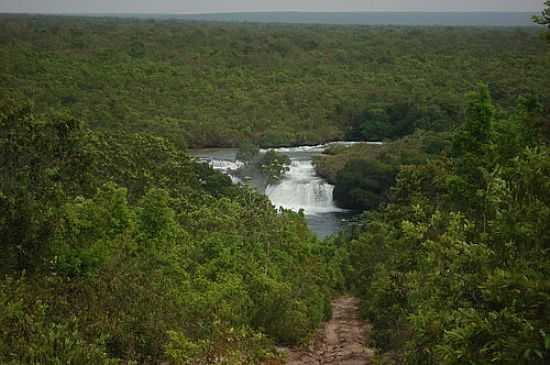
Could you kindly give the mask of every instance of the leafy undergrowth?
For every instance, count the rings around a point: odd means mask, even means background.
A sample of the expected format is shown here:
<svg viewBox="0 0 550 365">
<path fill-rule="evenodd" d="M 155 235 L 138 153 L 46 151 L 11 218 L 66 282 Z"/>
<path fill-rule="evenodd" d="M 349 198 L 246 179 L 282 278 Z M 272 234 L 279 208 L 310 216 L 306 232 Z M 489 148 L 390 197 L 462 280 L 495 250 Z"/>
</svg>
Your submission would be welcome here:
<svg viewBox="0 0 550 365">
<path fill-rule="evenodd" d="M 550 358 L 550 286 L 548 280 L 550 273 L 549 243 L 550 239 L 550 175 L 549 120 L 539 104 L 522 98 L 514 114 L 497 113 L 484 85 L 479 92 L 469 94 L 465 125 L 452 138 L 453 146 L 448 153 L 423 163 L 401 167 L 388 203 L 368 214 L 359 230 L 344 233 L 335 241 L 347 247 L 349 258 L 346 274 L 349 283 L 363 299 L 363 314 L 373 325 L 373 339 L 382 352 L 380 362 L 384 364 L 547 364 Z"/>
<path fill-rule="evenodd" d="M 375 208 L 387 200 L 390 187 L 395 183 L 395 179 L 401 166 L 422 163 L 435 156 L 445 153 L 450 147 L 450 134 L 418 130 L 412 135 L 393 141 L 389 141 L 383 144 L 374 144 L 360 143 L 349 146 L 335 145 L 328 148 L 323 155 L 316 157 L 314 162 L 317 173 L 335 185 L 334 198 L 337 204 L 343 208 L 364 210 Z"/>
<path fill-rule="evenodd" d="M 0 115 L 0 190 L 1 279 L 0 284 L 0 363 L 5 364 L 154 364 L 166 361 L 172 364 L 255 364 L 278 360 L 275 344 L 295 344 L 307 338 L 330 313 L 331 291 L 343 283 L 339 268 L 341 253 L 334 245 L 321 244 L 308 229 L 301 214 L 276 211 L 266 198 L 244 187 L 232 185 L 229 178 L 193 161 L 181 150 L 161 138 L 135 134 L 106 135 L 89 130 L 76 120 L 65 115 L 36 116 L 24 107 L 7 105 Z"/>
</svg>

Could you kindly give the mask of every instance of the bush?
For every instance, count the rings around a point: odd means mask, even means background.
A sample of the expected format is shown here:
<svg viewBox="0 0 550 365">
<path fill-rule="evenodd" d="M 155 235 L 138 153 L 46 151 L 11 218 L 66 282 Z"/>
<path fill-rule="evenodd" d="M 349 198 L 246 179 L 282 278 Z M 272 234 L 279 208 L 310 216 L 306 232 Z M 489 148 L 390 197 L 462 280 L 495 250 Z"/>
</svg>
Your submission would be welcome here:
<svg viewBox="0 0 550 365">
<path fill-rule="evenodd" d="M 335 182 L 334 199 L 339 206 L 351 209 L 370 209 L 375 208 L 386 199 L 387 193 L 393 182 L 396 172 L 394 168 L 377 161 L 363 160 L 350 160 L 338 174 Z"/>
</svg>

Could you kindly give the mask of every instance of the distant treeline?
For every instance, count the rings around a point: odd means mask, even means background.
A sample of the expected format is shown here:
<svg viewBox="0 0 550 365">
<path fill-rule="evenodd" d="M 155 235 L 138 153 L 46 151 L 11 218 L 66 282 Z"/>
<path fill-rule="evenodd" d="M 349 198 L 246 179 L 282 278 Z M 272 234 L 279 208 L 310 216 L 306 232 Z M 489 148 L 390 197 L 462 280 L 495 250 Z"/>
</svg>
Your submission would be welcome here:
<svg viewBox="0 0 550 365">
<path fill-rule="evenodd" d="M 535 14 L 528 12 L 238 12 L 236 13 L 219 13 L 195 14 L 172 16 L 166 15 L 160 17 L 190 20 L 228 22 L 286 23 L 311 24 L 367 25 L 397 25 L 430 26 L 436 25 L 451 26 L 534 26 L 530 18 Z M 149 17 L 152 15 L 142 15 L 139 17 Z"/>
<path fill-rule="evenodd" d="M 539 81 L 550 76 L 550 59 L 544 55 L 544 44 L 536 28 L 373 27 L 369 26 L 221 24 L 152 19 L 2 15 L 0 19 L 0 99 L 32 99 L 34 112 L 68 111 L 97 129 L 136 132 L 148 131 L 168 138 L 180 146 L 234 146 L 246 139 L 263 146 L 310 144 L 345 138 L 376 140 L 404 136 L 418 128 L 437 131 L 452 129 L 463 121 L 463 95 L 481 80 L 486 80 L 497 105 L 509 108 L 520 94 L 546 98 L 550 95 L 550 84 Z"/>
<path fill-rule="evenodd" d="M 462 26 L 533 27 L 532 17 L 535 12 L 415 12 L 370 12 L 366 11 L 350 12 L 312 12 L 290 11 L 276 11 L 272 12 L 232 12 L 210 13 L 178 14 L 148 13 L 111 13 L 63 14 L 70 16 L 80 16 L 103 17 L 145 19 L 194 21 L 223 22 L 262 23 L 310 24 L 345 25 L 385 25 L 420 26 Z"/>
</svg>

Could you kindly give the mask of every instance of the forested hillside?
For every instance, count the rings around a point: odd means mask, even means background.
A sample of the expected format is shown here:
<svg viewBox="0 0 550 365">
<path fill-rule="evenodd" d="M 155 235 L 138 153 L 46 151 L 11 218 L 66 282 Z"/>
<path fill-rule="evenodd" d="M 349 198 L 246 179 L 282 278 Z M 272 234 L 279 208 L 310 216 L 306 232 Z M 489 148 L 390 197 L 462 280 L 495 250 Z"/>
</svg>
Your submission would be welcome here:
<svg viewBox="0 0 550 365">
<path fill-rule="evenodd" d="M 375 25 L 442 26 L 506 26 L 510 27 L 519 26 L 532 26 L 531 18 L 534 13 L 526 12 L 423 12 L 418 11 L 412 12 L 319 12 L 308 12 L 299 11 L 295 12 L 243 12 L 172 15 L 167 14 L 155 16 L 156 18 L 167 19 L 177 19 L 224 22 L 270 23 L 325 24 L 360 25 Z M 128 17 L 139 17 L 152 18 L 152 15 L 129 14 Z"/>
<path fill-rule="evenodd" d="M 450 132 L 437 132 L 418 130 L 413 134 L 381 144 L 357 144 L 346 147 L 338 146 L 327 149 L 323 155 L 317 157 L 315 164 L 317 173 L 335 185 L 334 194 L 334 200 L 340 207 L 348 209 L 365 210 L 375 208 L 387 200 L 388 194 L 402 165 L 407 165 L 423 163 L 432 158 L 447 151 L 451 147 Z"/>
<path fill-rule="evenodd" d="M 550 363 L 550 47 L 535 29 L 326 26 L 192 23 L 177 21 L 0 15 L 0 365 L 256 365 L 281 365 L 286 361 L 282 347 L 309 344 L 323 320 L 331 318 L 330 302 L 337 294 L 356 295 L 340 298 L 336 318 L 326 328 L 328 346 L 315 350 L 314 360 L 352 355 L 372 364 L 457 365 L 466 364 L 541 365 Z M 344 230 L 321 242 L 308 228 L 304 214 L 274 208 L 269 199 L 190 157 L 187 147 L 239 145 L 239 158 L 263 171 L 273 185 L 293 166 L 290 157 L 271 151 L 258 155 L 261 146 L 317 143 L 342 138 L 361 141 L 386 140 L 381 144 L 334 145 L 314 161 L 318 173 L 334 185 L 334 199 L 339 206 L 361 211 Z M 550 30 L 550 0 L 545 11 L 536 21 Z M 362 317 L 372 325 L 368 333 L 360 333 L 359 297 Z M 289 354 L 307 354 L 306 345 Z M 376 351 L 362 347 L 367 337 Z M 339 342 L 348 337 L 358 340 L 350 344 Z"/>
<path fill-rule="evenodd" d="M 379 351 L 374 362 L 385 364 L 547 364 L 550 359 L 550 250 L 550 104 L 547 98 L 534 98 L 527 93 L 505 109 L 494 104 L 489 86 L 482 83 L 476 90 L 467 94 L 464 101 L 464 124 L 449 134 L 418 131 L 413 135 L 381 146 L 364 145 L 333 149 L 317 161 L 317 170 L 336 184 L 335 197 L 341 205 L 353 205 L 370 209 L 362 218 L 330 241 L 346 248 L 347 262 L 343 267 L 348 287 L 362 298 L 362 315 L 372 323 L 372 338 Z M 550 28 L 550 1 L 546 1 L 547 9 L 536 21 Z M 541 75 L 541 83 L 549 80 Z"/>
<path fill-rule="evenodd" d="M 409 162 L 400 167 L 393 186 L 387 195 L 379 197 L 380 209 L 369 212 L 355 227 L 342 233 L 335 241 L 346 247 L 349 257 L 346 273 L 348 284 L 363 300 L 363 315 L 373 323 L 373 339 L 381 351 L 380 362 L 391 364 L 546 364 L 550 358 L 550 289 L 548 278 L 550 274 L 549 237 L 550 227 L 550 120 L 540 104 L 526 99 L 521 99 L 513 113 L 497 113 L 486 86 L 482 85 L 479 91 L 468 94 L 465 124 L 451 138 L 452 145 L 449 149 L 424 161 Z M 390 185 L 372 172 L 372 168 L 354 172 L 367 182 L 354 188 L 364 190 L 363 194 L 374 194 L 380 184 Z M 380 165 L 388 162 L 374 160 Z"/>
<path fill-rule="evenodd" d="M 463 96 L 481 80 L 487 81 L 497 104 L 509 110 L 519 95 L 530 92 L 546 97 L 550 96 L 550 84 L 540 81 L 549 79 L 550 61 L 536 28 L 501 28 L 397 27 L 224 24 L 196 23 L 171 20 L 22 16 L 1 15 L 0 22 L 0 97 L 31 98 L 35 111 L 68 110 L 76 116 L 103 130 L 146 131 L 167 137 L 177 144 L 192 146 L 232 146 L 247 138 L 262 146 L 308 144 L 344 138 L 375 140 L 397 137 L 411 133 L 416 128 L 446 130 L 461 123 L 463 111 Z"/>
<path fill-rule="evenodd" d="M 0 114 L 0 358 L 1 364 L 154 364 L 166 361 L 175 364 L 254 364 L 278 358 L 273 344 L 300 344 L 330 313 L 329 302 L 332 290 L 342 286 L 339 264 L 341 253 L 332 245 L 319 242 L 307 228 L 302 215 L 289 212 L 277 212 L 266 198 L 245 187 L 232 185 L 229 178 L 193 161 L 175 145 L 148 134 L 107 134 L 91 131 L 79 121 L 67 115 L 41 115 L 33 113 L 29 106 L 3 104 Z"/>
</svg>

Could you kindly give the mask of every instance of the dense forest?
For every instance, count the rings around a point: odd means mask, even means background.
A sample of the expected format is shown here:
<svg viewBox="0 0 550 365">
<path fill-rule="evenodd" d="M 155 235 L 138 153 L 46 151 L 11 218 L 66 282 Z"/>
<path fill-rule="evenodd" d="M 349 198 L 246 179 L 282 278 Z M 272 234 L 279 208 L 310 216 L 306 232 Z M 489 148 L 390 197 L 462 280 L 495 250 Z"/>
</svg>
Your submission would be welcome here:
<svg viewBox="0 0 550 365">
<path fill-rule="evenodd" d="M 350 292 L 361 299 L 362 314 L 372 325 L 373 364 L 480 364 L 548 364 L 550 352 L 550 46 L 536 29 L 325 26 L 191 23 L 183 21 L 1 15 L 0 34 L 0 365 L 86 364 L 275 365 L 286 362 L 280 347 L 308 344 L 323 320 L 331 318 L 330 300 L 339 293 Z M 331 147 L 314 162 L 319 174 L 335 185 L 334 198 L 339 205 L 365 212 L 337 234 L 321 242 L 308 228 L 303 213 L 274 208 L 268 198 L 190 157 L 187 147 L 241 145 L 240 155 L 265 168 L 267 177 L 283 178 L 288 161 L 273 152 L 256 161 L 258 147 L 325 142 L 341 138 L 385 143 Z M 550 28 L 550 3 L 537 22 Z"/>
<path fill-rule="evenodd" d="M 378 195 L 379 209 L 370 211 L 357 225 L 343 232 L 332 241 L 347 247 L 348 263 L 345 275 L 349 285 L 363 300 L 363 313 L 374 326 L 373 336 L 377 347 L 383 351 L 382 363 L 439 364 L 546 364 L 550 358 L 550 288 L 548 280 L 550 273 L 549 243 L 550 239 L 550 120 L 540 105 L 521 98 L 516 110 L 510 114 L 498 114 L 490 98 L 488 88 L 483 84 L 478 92 L 468 94 L 465 125 L 450 137 L 450 145 L 437 155 L 426 158 L 422 143 L 407 146 L 419 155 L 417 162 L 404 162 L 389 184 L 376 169 L 360 171 L 349 169 L 349 164 L 363 161 L 367 165 L 371 160 L 351 158 L 342 170 L 362 180 L 352 186 L 366 196 Z M 374 162 L 391 170 L 393 161 L 381 159 Z"/>
<path fill-rule="evenodd" d="M 194 162 L 178 147 L 160 138 L 144 134 L 106 134 L 92 131 L 68 115 L 44 116 L 35 114 L 26 105 L 3 105 L 0 121 L 0 234 L 1 238 L 0 274 L 0 364 L 95 364 L 118 363 L 119 358 L 141 364 L 168 360 L 176 364 L 257 363 L 276 357 L 273 345 L 299 343 L 330 314 L 329 300 L 333 289 L 343 286 L 339 266 L 343 256 L 335 246 L 319 242 L 307 228 L 301 215 L 290 212 L 277 212 L 266 198 L 243 186 L 232 185 L 230 179 L 205 165 Z"/>
<path fill-rule="evenodd" d="M 154 18 L 161 19 L 177 19 L 201 21 L 253 23 L 315 24 L 368 25 L 396 25 L 419 26 L 506 26 L 510 27 L 519 26 L 532 26 L 532 12 L 490 12 L 486 11 L 480 12 L 429 12 L 415 11 L 415 13 L 394 11 L 387 12 L 377 11 L 335 12 L 277 11 L 275 12 L 241 12 L 219 13 L 185 14 L 159 14 Z M 119 16 L 151 18 L 151 14 L 122 14 Z"/>
<path fill-rule="evenodd" d="M 22 16 L 0 15 L 0 97 L 32 99 L 34 111 L 64 110 L 102 130 L 156 133 L 181 146 L 236 146 L 244 139 L 263 146 L 311 144 L 340 139 L 366 139 L 372 141 L 403 136 L 418 128 L 438 131 L 452 129 L 463 120 L 463 95 L 474 88 L 481 79 L 487 82 L 496 103 L 509 110 L 519 95 L 535 92 L 542 97 L 550 97 L 550 84 L 542 81 L 550 77 L 550 60 L 536 28 L 518 28 L 394 27 L 194 23 L 174 20 Z"/>
</svg>

